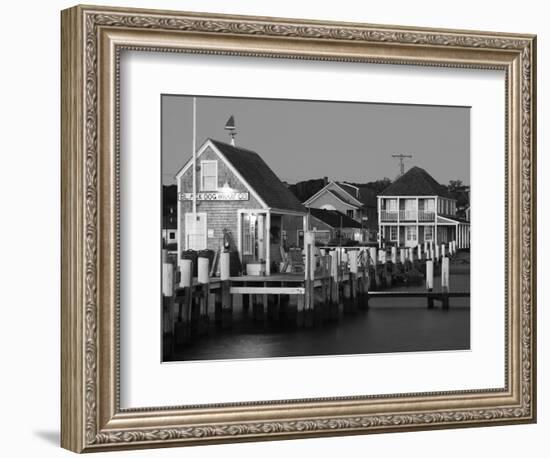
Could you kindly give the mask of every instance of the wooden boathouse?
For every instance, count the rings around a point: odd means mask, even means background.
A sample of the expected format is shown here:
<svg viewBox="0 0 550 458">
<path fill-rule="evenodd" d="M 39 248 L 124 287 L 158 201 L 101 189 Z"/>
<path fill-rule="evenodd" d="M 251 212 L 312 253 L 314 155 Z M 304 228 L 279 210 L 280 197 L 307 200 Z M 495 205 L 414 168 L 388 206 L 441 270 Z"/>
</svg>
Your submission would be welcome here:
<svg viewBox="0 0 550 458">
<path fill-rule="evenodd" d="M 299 245 L 299 236 L 308 226 L 306 209 L 256 152 L 212 139 L 207 139 L 198 150 L 196 156 L 196 182 L 197 196 L 195 217 L 192 210 L 193 188 L 192 159 L 188 161 L 176 175 L 178 192 L 178 255 L 187 250 L 208 250 L 218 251 L 225 246 L 237 253 L 244 272 L 262 273 L 266 275 L 278 272 L 286 254 L 290 249 Z"/>
</svg>

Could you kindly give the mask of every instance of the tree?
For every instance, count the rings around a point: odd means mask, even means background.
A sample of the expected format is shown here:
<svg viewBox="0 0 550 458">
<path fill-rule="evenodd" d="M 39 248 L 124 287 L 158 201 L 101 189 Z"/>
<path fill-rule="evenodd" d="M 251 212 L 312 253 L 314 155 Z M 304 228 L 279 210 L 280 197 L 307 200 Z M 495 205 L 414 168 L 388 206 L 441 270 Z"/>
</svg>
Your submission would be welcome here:
<svg viewBox="0 0 550 458">
<path fill-rule="evenodd" d="M 392 181 L 392 180 L 387 177 L 384 177 L 384 178 L 363 184 L 357 185 L 360 187 L 364 187 L 372 189 L 375 193 L 377 195 L 379 194 L 389 186 L 391 185 Z"/>
<path fill-rule="evenodd" d="M 450 180 L 447 188 L 452 196 L 457 202 L 457 206 L 459 209 L 467 207 L 469 204 L 469 186 L 463 184 L 462 180 Z"/>
<path fill-rule="evenodd" d="M 453 193 L 465 191 L 465 187 L 462 181 L 463 180 L 450 180 L 449 183 L 448 188 L 449 192 Z"/>
</svg>

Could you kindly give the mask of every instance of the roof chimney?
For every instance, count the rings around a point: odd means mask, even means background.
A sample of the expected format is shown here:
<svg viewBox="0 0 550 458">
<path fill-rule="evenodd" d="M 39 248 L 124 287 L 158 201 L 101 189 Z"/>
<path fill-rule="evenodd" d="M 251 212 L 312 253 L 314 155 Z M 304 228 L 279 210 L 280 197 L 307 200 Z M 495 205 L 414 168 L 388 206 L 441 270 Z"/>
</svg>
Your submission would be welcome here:
<svg viewBox="0 0 550 458">
<path fill-rule="evenodd" d="M 323 182 L 325 186 L 328 184 L 328 177 L 326 176 L 323 177 Z"/>
<path fill-rule="evenodd" d="M 230 138 L 230 142 L 232 146 L 236 146 L 235 145 L 236 128 L 234 117 L 232 114 L 226 123 L 224 129 L 229 131 Z"/>
</svg>

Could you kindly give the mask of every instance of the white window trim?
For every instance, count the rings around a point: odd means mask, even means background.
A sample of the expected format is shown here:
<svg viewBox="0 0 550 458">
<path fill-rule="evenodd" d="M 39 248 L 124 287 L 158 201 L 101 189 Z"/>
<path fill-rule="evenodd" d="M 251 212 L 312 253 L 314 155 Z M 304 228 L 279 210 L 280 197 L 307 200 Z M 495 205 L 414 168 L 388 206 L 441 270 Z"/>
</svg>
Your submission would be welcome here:
<svg viewBox="0 0 550 458">
<path fill-rule="evenodd" d="M 414 226 L 405 226 L 405 240 L 408 241 L 417 241 L 416 227 Z M 410 238 L 409 236 L 410 234 Z"/>
<path fill-rule="evenodd" d="M 200 191 L 217 191 L 218 185 L 218 161 L 216 160 L 201 160 L 200 163 Z M 216 184 L 214 189 L 205 189 L 203 185 L 203 180 L 204 176 L 203 174 L 204 168 L 204 164 L 213 164 L 211 163 L 215 164 L 215 173 L 216 181 L 215 179 Z"/>
<path fill-rule="evenodd" d="M 393 241 L 398 241 L 399 237 L 399 226 L 390 226 L 390 241 L 395 242 Z M 395 229 L 395 238 L 393 237 L 392 236 L 392 229 Z"/>
<path fill-rule="evenodd" d="M 433 241 L 434 239 L 434 233 L 435 231 L 433 226 L 425 226 L 424 229 L 424 241 Z M 427 238 L 427 233 L 426 229 L 429 229 L 427 228 L 431 229 L 431 237 L 429 238 Z"/>
</svg>

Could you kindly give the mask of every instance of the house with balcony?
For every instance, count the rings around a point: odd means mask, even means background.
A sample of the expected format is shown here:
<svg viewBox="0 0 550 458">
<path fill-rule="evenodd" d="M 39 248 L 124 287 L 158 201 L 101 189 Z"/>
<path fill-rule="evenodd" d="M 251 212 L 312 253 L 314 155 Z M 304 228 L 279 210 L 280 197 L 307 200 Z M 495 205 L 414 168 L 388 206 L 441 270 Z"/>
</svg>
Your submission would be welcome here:
<svg viewBox="0 0 550 458">
<path fill-rule="evenodd" d="M 353 220 L 358 224 L 353 226 L 354 232 L 353 239 L 359 242 L 375 241 L 378 228 L 377 201 L 375 192 L 370 188 L 363 186 L 358 186 L 344 182 L 329 181 L 325 179 L 326 185 L 303 203 L 306 208 L 313 209 L 327 210 L 333 212 L 338 212 Z"/>
<path fill-rule="evenodd" d="M 395 181 L 377 196 L 379 220 L 379 245 L 392 244 L 407 247 L 412 247 L 425 242 L 432 242 L 437 244 L 457 241 L 457 248 L 470 248 L 470 225 L 468 220 L 457 217 L 457 203 L 446 187 L 440 184 L 424 169 L 417 167 L 413 167 Z"/>
</svg>

